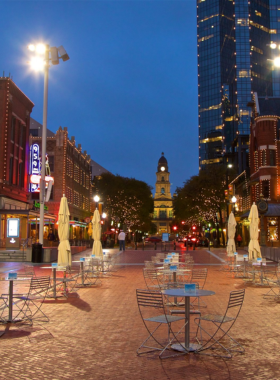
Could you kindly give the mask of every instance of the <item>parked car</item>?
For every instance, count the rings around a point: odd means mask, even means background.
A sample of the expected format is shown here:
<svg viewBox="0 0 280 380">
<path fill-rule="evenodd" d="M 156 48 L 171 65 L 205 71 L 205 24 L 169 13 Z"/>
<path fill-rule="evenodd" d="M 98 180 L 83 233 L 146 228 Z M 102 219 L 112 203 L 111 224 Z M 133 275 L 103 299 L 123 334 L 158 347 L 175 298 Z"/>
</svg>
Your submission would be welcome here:
<svg viewBox="0 0 280 380">
<path fill-rule="evenodd" d="M 146 242 L 158 243 L 161 242 L 161 238 L 159 237 L 151 237 L 153 236 L 146 238 L 145 241 Z"/>
<path fill-rule="evenodd" d="M 194 243 L 197 247 L 198 245 L 199 238 L 195 235 L 191 235 L 191 234 L 187 236 L 187 241 L 188 245 L 193 245 Z"/>
</svg>

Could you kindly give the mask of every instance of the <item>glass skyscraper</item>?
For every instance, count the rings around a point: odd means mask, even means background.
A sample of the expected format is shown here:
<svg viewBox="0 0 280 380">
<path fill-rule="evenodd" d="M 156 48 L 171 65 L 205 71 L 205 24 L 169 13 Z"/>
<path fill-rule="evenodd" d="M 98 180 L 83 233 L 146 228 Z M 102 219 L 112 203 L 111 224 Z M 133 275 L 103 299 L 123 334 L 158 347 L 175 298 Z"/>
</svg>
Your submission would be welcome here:
<svg viewBox="0 0 280 380">
<path fill-rule="evenodd" d="M 251 107 L 247 105 L 252 99 L 253 92 L 257 92 L 259 96 L 280 96 L 280 87 L 279 72 L 273 69 L 272 59 L 275 54 L 280 55 L 280 51 L 272 51 L 270 46 L 271 42 L 280 43 L 280 0 L 197 0 L 197 32 L 198 54 L 199 152 L 199 167 L 204 168 L 213 163 L 233 163 L 239 174 L 248 167 L 248 159 Z"/>
</svg>

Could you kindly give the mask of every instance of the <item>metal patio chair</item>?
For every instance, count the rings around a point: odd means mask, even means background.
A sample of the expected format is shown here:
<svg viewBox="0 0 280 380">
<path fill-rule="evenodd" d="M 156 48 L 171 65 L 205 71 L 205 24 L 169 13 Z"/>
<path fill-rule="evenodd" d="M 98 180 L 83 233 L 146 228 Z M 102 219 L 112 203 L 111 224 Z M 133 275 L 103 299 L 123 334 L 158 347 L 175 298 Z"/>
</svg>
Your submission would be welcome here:
<svg viewBox="0 0 280 380">
<path fill-rule="evenodd" d="M 208 273 L 208 269 L 207 268 L 203 268 L 201 269 L 193 269 L 192 272 L 190 280 L 190 283 L 195 283 L 197 288 L 199 289 L 203 289 L 206 282 Z M 191 307 L 195 308 L 196 307 L 200 308 L 201 307 L 207 307 L 207 305 L 203 300 L 199 299 L 196 297 L 191 303 Z"/>
<path fill-rule="evenodd" d="M 158 269 L 154 268 L 146 267 L 148 268 L 143 268 L 143 274 L 146 285 L 149 290 L 159 290 L 165 288 L 166 285 L 164 284 L 163 280 L 163 276 L 160 274 Z"/>
<path fill-rule="evenodd" d="M 41 322 L 47 322 L 50 320 L 46 315 L 41 308 L 44 301 L 50 288 L 50 276 L 43 276 L 39 277 L 33 277 L 31 278 L 29 290 L 27 294 L 14 294 L 13 297 L 14 304 L 16 307 L 16 314 L 13 319 L 17 319 L 20 317 L 21 320 L 27 320 L 31 323 L 34 321 L 35 317 Z M 36 316 L 38 312 L 40 316 Z"/>
<path fill-rule="evenodd" d="M 207 355 L 229 358 L 231 358 L 233 352 L 244 353 L 245 350 L 243 346 L 234 339 L 234 338 L 228 334 L 238 317 L 243 304 L 245 293 L 245 289 L 234 291 L 230 293 L 228 304 L 225 312 L 223 315 L 209 314 L 198 317 L 193 321 L 197 324 L 200 334 L 200 338 L 196 337 L 202 347 L 197 352 L 201 353 L 202 352 Z M 213 352 L 219 348 L 225 355 Z M 211 330 L 207 330 L 204 325 L 206 325 L 210 322 Z M 213 353 L 205 353 L 202 351 L 212 349 Z M 203 333 L 205 333 L 207 339 L 203 342 Z"/>
<path fill-rule="evenodd" d="M 177 338 L 184 330 L 186 324 L 184 316 L 171 316 L 164 304 L 162 293 L 158 291 L 143 290 L 137 289 L 136 294 L 139 311 L 143 322 L 148 332 L 148 336 L 137 350 L 137 355 L 142 355 L 159 351 L 159 357 L 162 359 L 179 355 L 182 355 L 182 352 L 178 353 L 174 353 L 174 350 L 171 355 L 166 354 L 166 351 L 171 349 L 171 345 L 175 342 L 180 344 Z M 161 326 L 167 326 L 167 340 L 165 333 L 163 337 Z M 172 327 L 176 324 L 176 328 Z M 148 344 L 153 344 L 152 346 Z M 151 343 L 149 343 L 151 339 Z"/>
</svg>

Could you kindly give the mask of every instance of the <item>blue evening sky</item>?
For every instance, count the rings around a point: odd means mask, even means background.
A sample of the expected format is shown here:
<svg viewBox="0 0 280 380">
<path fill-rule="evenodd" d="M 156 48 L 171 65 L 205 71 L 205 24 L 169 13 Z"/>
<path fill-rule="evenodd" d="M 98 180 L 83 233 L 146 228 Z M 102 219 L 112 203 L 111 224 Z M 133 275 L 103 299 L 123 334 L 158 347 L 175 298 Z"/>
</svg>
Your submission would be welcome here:
<svg viewBox="0 0 280 380">
<path fill-rule="evenodd" d="M 43 41 L 51 46 L 64 46 L 71 59 L 50 68 L 48 114 L 48 128 L 55 132 L 59 126 L 68 127 L 69 137 L 73 136 L 95 161 L 113 173 L 142 180 L 154 187 L 158 160 L 163 150 L 168 161 L 172 192 L 191 176 L 198 173 L 197 61 L 196 30 L 196 0 L 158 0 L 150 1 L 130 0 L 68 1 L 64 0 L 46 1 L 6 1 L 0 0 L 1 14 L 0 75 L 11 75 L 17 86 L 36 104 L 31 116 L 42 124 L 43 94 L 43 74 L 29 72 L 27 46 L 31 42 Z"/>
</svg>

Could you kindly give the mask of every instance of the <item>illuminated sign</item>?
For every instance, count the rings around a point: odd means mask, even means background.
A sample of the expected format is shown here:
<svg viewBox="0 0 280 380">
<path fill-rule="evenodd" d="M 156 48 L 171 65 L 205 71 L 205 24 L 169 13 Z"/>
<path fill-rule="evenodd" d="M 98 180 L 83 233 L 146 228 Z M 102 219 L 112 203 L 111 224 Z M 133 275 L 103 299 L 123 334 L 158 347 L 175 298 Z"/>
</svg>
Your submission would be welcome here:
<svg viewBox="0 0 280 380">
<path fill-rule="evenodd" d="M 40 202 L 34 201 L 33 204 L 34 208 L 40 208 Z M 44 206 L 44 210 L 48 211 L 48 208 L 45 204 Z"/>
<path fill-rule="evenodd" d="M 39 147 L 39 145 L 37 144 L 32 144 L 30 148 L 30 164 L 29 175 L 30 173 L 31 177 L 36 176 L 40 176 L 41 169 L 40 166 Z M 39 192 L 39 183 L 32 183 L 31 181 L 30 186 L 30 192 Z"/>
<path fill-rule="evenodd" d="M 7 221 L 7 236 L 8 238 L 19 237 L 19 218 L 8 218 Z"/>
<path fill-rule="evenodd" d="M 31 175 L 30 178 L 30 183 L 33 184 L 37 184 L 39 185 L 40 183 L 41 175 Z M 45 176 L 46 185 L 46 189 L 48 187 L 47 184 L 50 180 L 52 180 L 54 184 L 54 177 L 49 176 Z"/>
</svg>

